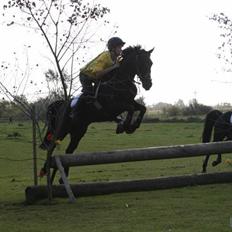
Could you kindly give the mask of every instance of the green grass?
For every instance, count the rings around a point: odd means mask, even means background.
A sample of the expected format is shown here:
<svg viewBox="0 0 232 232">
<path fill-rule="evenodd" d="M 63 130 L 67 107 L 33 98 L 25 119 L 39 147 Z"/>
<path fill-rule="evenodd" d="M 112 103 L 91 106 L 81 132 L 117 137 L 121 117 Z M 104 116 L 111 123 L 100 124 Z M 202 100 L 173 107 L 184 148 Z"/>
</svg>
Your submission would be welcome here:
<svg viewBox="0 0 232 232">
<path fill-rule="evenodd" d="M 232 231 L 230 224 L 230 217 L 232 217 L 232 184 L 226 184 L 202 186 L 165 190 L 117 194 L 91 197 L 79 198 L 75 204 L 68 203 L 67 199 L 55 199 L 51 205 L 45 200 L 29 206 L 24 204 L 24 189 L 33 183 L 31 129 L 31 124 L 25 123 L 22 127 L 17 124 L 0 124 L 0 232 L 28 231 L 32 232 L 53 231 L 60 232 L 79 231 L 86 232 L 131 231 L 135 232 L 148 231 L 228 231 Z M 77 152 L 100 151 L 129 148 L 181 144 L 190 144 L 200 142 L 202 123 L 173 123 L 143 124 L 139 130 L 133 135 L 118 135 L 114 134 L 115 124 L 102 123 L 91 125 L 86 136 L 82 140 Z M 70 178 L 71 183 L 91 181 L 149 178 L 160 176 L 179 175 L 197 173 L 201 171 L 202 157 L 195 158 L 139 162 L 77 167 L 71 169 Z M 216 167 L 208 166 L 208 172 L 230 171 L 232 167 L 223 163 Z M 55 152 L 58 154 L 62 154 L 68 142 L 67 138 Z M 40 167 L 46 154 L 42 151 L 38 151 L 39 165 Z M 19 137 L 11 137 L 15 132 L 20 133 Z M 39 184 L 45 184 L 46 180 L 42 179 Z M 224 159 L 230 156 L 226 155 Z M 211 161 L 215 158 L 212 156 Z"/>
</svg>

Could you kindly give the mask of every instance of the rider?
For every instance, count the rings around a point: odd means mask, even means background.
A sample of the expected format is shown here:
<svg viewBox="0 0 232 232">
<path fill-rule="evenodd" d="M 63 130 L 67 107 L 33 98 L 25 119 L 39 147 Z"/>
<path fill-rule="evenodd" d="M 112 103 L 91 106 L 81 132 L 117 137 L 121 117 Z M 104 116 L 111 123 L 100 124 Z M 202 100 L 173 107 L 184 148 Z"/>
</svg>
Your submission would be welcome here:
<svg viewBox="0 0 232 232">
<path fill-rule="evenodd" d="M 101 53 L 95 58 L 88 63 L 80 70 L 80 74 L 79 78 L 82 85 L 82 92 L 86 95 L 93 95 L 94 91 L 93 89 L 93 85 L 96 81 L 100 80 L 107 74 L 113 70 L 119 67 L 119 64 L 122 58 L 121 55 L 122 51 L 122 47 L 123 47 L 125 43 L 121 38 L 117 37 L 113 37 L 108 40 L 107 45 L 108 51 L 104 51 Z"/>
<path fill-rule="evenodd" d="M 121 38 L 117 37 L 113 37 L 108 40 L 107 45 L 108 50 L 101 53 L 95 58 L 84 66 L 80 71 L 80 76 L 79 74 L 80 81 L 82 85 L 82 92 L 84 96 L 94 95 L 94 88 L 93 84 L 96 84 L 96 82 L 104 78 L 104 76 L 113 70 L 119 67 L 120 63 L 122 59 L 121 55 L 122 51 L 122 47 L 123 47 L 125 43 Z M 76 104 L 71 111 L 70 116 L 73 119 L 76 115 L 78 106 Z M 122 119 L 117 117 L 118 121 Z"/>
</svg>

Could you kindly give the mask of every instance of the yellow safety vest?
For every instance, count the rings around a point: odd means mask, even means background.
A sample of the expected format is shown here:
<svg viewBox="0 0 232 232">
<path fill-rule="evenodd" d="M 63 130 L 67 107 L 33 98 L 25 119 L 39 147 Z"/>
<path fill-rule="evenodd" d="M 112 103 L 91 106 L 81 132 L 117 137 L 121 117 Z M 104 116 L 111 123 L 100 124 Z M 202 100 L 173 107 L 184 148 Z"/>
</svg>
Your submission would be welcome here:
<svg viewBox="0 0 232 232">
<path fill-rule="evenodd" d="M 98 72 L 106 69 L 107 68 L 111 67 L 114 63 L 112 60 L 111 55 L 109 51 L 104 51 L 95 58 L 92 60 L 80 70 L 80 72 L 94 79 L 97 79 L 96 74 Z"/>
</svg>

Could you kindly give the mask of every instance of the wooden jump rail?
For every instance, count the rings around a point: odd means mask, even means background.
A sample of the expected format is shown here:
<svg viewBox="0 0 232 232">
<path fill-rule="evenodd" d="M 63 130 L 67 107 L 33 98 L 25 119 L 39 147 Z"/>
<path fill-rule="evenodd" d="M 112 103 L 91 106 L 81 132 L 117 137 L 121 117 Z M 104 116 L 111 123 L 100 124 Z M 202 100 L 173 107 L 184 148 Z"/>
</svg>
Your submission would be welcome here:
<svg viewBox="0 0 232 232">
<path fill-rule="evenodd" d="M 64 174 L 63 167 L 90 165 L 127 162 L 167 159 L 180 158 L 195 157 L 209 154 L 224 153 L 232 153 L 232 141 L 227 141 L 225 142 L 219 142 L 199 144 L 192 144 L 172 146 L 155 147 L 121 150 L 106 152 L 82 153 L 75 155 L 68 155 L 70 154 L 52 157 L 51 168 L 58 168 L 61 174 L 61 176 L 65 184 L 60 186 L 53 186 L 52 189 L 54 197 L 65 197 L 69 196 L 69 201 L 74 202 L 76 196 L 94 195 L 101 194 L 121 192 L 150 190 L 188 186 L 196 184 L 201 184 L 224 183 L 232 182 L 232 173 L 219 173 L 195 175 L 160 178 L 149 180 L 120 181 L 118 182 L 94 183 L 89 183 L 74 185 L 70 186 L 66 177 Z M 32 204 L 35 200 L 45 198 L 47 197 L 47 186 L 31 186 L 26 189 L 26 201 Z"/>
<path fill-rule="evenodd" d="M 71 187 L 74 197 L 78 197 L 99 195 L 116 193 L 129 192 L 149 191 L 163 189 L 167 189 L 199 185 L 213 184 L 232 183 L 232 172 L 223 172 L 221 173 L 214 173 L 204 174 L 190 175 L 178 176 L 164 177 L 160 177 L 152 179 L 132 180 L 116 181 L 102 182 L 82 183 L 71 185 Z M 41 199 L 46 199 L 48 196 L 48 191 L 47 186 L 43 186 L 31 186 L 26 188 L 25 192 L 26 198 L 26 203 L 31 204 Z M 52 187 L 52 193 L 53 197 L 67 198 L 69 196 L 64 185 L 56 185 Z"/>
<path fill-rule="evenodd" d="M 138 161 L 167 159 L 182 158 L 201 156 L 209 154 L 224 153 L 228 153 L 232 152 L 232 141 L 227 141 L 225 142 L 203 143 L 195 144 L 181 145 L 171 146 L 153 147 L 132 149 L 122 150 L 118 150 L 106 152 L 101 152 L 81 153 L 74 155 L 67 154 L 65 155 L 59 156 L 63 166 L 68 167 L 75 166 L 92 165 L 112 163 L 131 162 Z M 57 166 L 55 161 L 55 157 L 53 157 L 51 167 L 56 168 Z"/>
</svg>

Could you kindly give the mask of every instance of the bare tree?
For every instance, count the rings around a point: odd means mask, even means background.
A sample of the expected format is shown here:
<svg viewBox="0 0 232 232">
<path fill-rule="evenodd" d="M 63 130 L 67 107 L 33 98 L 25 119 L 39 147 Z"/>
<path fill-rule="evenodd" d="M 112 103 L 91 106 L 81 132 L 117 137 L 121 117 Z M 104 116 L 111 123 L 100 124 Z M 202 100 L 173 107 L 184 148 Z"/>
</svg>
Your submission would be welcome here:
<svg viewBox="0 0 232 232">
<path fill-rule="evenodd" d="M 45 71 L 45 76 L 47 84 L 47 87 L 49 91 L 49 95 L 54 95 L 54 100 L 56 99 L 63 98 L 63 95 L 62 86 L 60 86 L 59 75 L 58 73 L 50 69 L 46 72 Z M 69 77 L 66 73 L 63 73 L 63 75 L 65 82 L 67 82 Z"/>
<path fill-rule="evenodd" d="M 74 64 L 81 57 L 78 57 L 78 53 L 81 49 L 85 49 L 87 43 L 92 41 L 91 40 L 97 31 L 97 23 L 106 24 L 109 22 L 104 20 L 104 16 L 109 12 L 108 8 L 94 2 L 90 4 L 89 2 L 82 0 L 38 0 L 34 1 L 30 0 L 6 0 L 3 8 L 5 11 L 4 15 L 10 14 L 12 18 L 8 23 L 8 27 L 16 23 L 34 30 L 40 33 L 48 46 L 54 62 L 59 79 L 61 82 L 65 99 L 69 98 L 72 92 L 73 82 L 77 78 L 79 71 Z M 63 73 L 69 73 L 68 78 Z"/>
<path fill-rule="evenodd" d="M 226 67 L 225 68 L 226 71 L 232 71 L 232 36 L 232 19 L 227 16 L 223 13 L 218 13 L 220 14 L 215 14 L 211 17 L 209 19 L 214 21 L 218 23 L 221 30 L 220 39 L 221 37 L 220 45 L 218 48 L 218 52 L 217 57 L 222 60 L 225 64 Z"/>
</svg>

